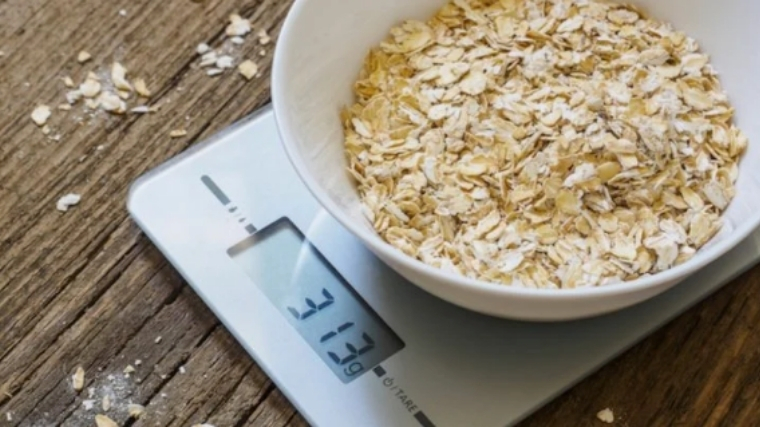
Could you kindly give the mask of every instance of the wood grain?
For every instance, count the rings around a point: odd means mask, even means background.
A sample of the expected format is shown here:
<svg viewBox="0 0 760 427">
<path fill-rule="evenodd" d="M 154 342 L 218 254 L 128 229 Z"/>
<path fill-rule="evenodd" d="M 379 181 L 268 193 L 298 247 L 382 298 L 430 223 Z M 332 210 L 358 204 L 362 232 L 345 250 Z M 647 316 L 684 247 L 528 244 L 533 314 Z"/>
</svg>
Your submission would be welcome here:
<svg viewBox="0 0 760 427">
<path fill-rule="evenodd" d="M 113 401 L 107 414 L 124 426 L 187 426 L 205 421 L 217 426 L 303 426 L 308 425 L 131 221 L 124 207 L 128 188 L 136 177 L 269 102 L 270 53 L 259 60 L 263 76 L 249 83 L 234 73 L 211 79 L 195 66 L 195 45 L 220 41 L 228 14 L 236 12 L 253 18 L 255 30 L 266 29 L 275 37 L 291 3 L 277 0 L 164 0 L 4 0 L 0 6 L 0 113 L 0 376 L 0 426 L 91 426 L 105 394 Z M 524 426 L 596 426 L 595 412 L 611 406 L 624 426 L 739 426 L 760 424 L 760 337 L 754 332 L 760 320 L 760 269 L 755 269 L 678 319 L 525 421 Z M 49 124 L 62 140 L 50 141 L 28 118 L 37 103 L 56 105 L 64 101 L 63 75 L 80 81 L 88 71 L 106 68 L 115 59 L 123 63 L 133 76 L 145 77 L 161 110 L 153 115 L 117 117 L 101 114 L 88 118 L 79 111 L 54 114 Z M 65 214 L 55 211 L 55 201 L 68 191 L 83 194 L 81 204 Z M 78 365 L 87 369 L 85 390 L 76 393 L 69 379 Z M 125 409 L 128 402 L 146 405 L 146 415 L 139 420 L 129 420 Z M 242 48 L 242 56 L 256 57 L 259 47 L 252 36 Z M 77 52 L 84 49 L 93 54 L 93 61 L 80 66 L 76 61 Z M 188 129 L 188 136 L 178 139 L 168 138 L 173 129 Z M 123 371 L 129 364 L 136 369 L 126 379 Z M 87 411 L 83 402 L 93 399 L 95 408 Z"/>
</svg>

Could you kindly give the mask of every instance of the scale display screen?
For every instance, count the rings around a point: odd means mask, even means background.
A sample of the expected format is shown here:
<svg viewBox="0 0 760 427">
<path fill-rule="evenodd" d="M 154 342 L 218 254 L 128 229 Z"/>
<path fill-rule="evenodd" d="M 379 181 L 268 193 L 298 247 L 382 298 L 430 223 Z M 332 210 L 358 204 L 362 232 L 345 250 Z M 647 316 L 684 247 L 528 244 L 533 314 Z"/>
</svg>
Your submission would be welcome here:
<svg viewBox="0 0 760 427">
<path fill-rule="evenodd" d="M 356 292 L 319 251 L 308 241 L 300 230 L 287 218 L 283 218 L 258 232 L 227 251 L 231 258 L 237 262 L 289 322 L 343 383 L 349 383 L 402 349 L 405 343 L 398 336 Z"/>
</svg>

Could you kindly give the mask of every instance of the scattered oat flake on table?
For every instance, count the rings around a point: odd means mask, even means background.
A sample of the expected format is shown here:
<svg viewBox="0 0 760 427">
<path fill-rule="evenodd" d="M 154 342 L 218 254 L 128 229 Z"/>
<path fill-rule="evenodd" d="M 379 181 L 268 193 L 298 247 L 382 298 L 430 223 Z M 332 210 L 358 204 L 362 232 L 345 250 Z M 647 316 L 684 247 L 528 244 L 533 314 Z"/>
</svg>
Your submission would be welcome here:
<svg viewBox="0 0 760 427">
<path fill-rule="evenodd" d="M 231 56 L 225 55 L 224 56 L 218 57 L 215 64 L 217 68 L 223 69 L 232 68 L 233 64 L 234 64 L 234 60 Z"/>
<path fill-rule="evenodd" d="M 151 112 L 151 111 L 150 107 L 144 105 L 142 106 L 135 107 L 130 110 L 132 113 L 141 114 L 146 114 Z"/>
<path fill-rule="evenodd" d="M 186 368 L 184 366 L 180 366 L 179 369 L 179 373 L 181 374 L 185 374 L 186 372 Z"/>
<path fill-rule="evenodd" d="M 72 377 L 72 384 L 75 391 L 80 391 L 84 388 L 85 374 L 85 370 L 80 366 L 76 368 L 75 372 Z M 63 210 L 64 211 L 70 206 L 79 202 L 78 196 L 76 196 L 76 201 L 72 200 L 75 198 L 71 198 L 64 201 L 66 205 Z M 63 198 L 58 202 L 58 209 L 61 210 L 61 205 Z M 64 196 L 65 198 L 69 196 Z"/>
<path fill-rule="evenodd" d="M 123 371 L 126 374 L 134 373 L 136 371 L 134 367 L 131 365 L 127 365 Z M 99 146 L 100 149 L 102 149 L 102 146 Z"/>
<path fill-rule="evenodd" d="M 265 49 L 260 49 L 262 50 L 259 50 L 258 54 L 263 57 L 264 56 L 266 56 L 267 52 Z"/>
<path fill-rule="evenodd" d="M 69 76 L 65 76 L 62 80 L 63 80 L 65 86 L 69 88 L 74 88 L 75 86 L 75 84 L 73 80 Z"/>
<path fill-rule="evenodd" d="M 148 88 L 146 83 L 144 79 L 140 78 L 136 78 L 134 82 L 134 88 L 138 95 L 145 98 L 150 98 L 152 94 L 150 90 Z"/>
<path fill-rule="evenodd" d="M 12 422 L 13 420 L 12 413 L 10 412 L 6 412 L 6 419 L 8 422 Z"/>
<path fill-rule="evenodd" d="M 77 205 L 81 200 L 81 196 L 77 194 L 68 194 L 62 197 L 58 200 L 56 205 L 57 209 L 62 212 L 66 212 L 72 207 Z M 84 371 L 80 366 L 74 375 L 73 380 L 74 386 L 77 391 L 81 390 L 83 386 L 84 382 Z"/>
<path fill-rule="evenodd" d="M 127 72 L 126 68 L 118 62 L 114 62 L 112 65 L 111 74 L 111 79 L 116 88 L 122 90 L 128 91 L 132 91 L 133 87 L 126 78 Z"/>
<path fill-rule="evenodd" d="M 597 418 L 602 422 L 610 424 L 614 422 L 614 414 L 612 410 L 608 408 L 607 408 L 597 413 Z"/>
<path fill-rule="evenodd" d="M 145 412 L 145 407 L 141 405 L 137 404 L 128 404 L 128 408 L 127 406 L 129 416 L 136 419 L 141 417 Z"/>
<path fill-rule="evenodd" d="M 215 65 L 218 58 L 217 53 L 214 51 L 211 51 L 204 53 L 201 58 L 200 67 L 205 67 L 213 65 Z"/>
<path fill-rule="evenodd" d="M 226 29 L 226 34 L 231 37 L 238 36 L 243 36 L 247 34 L 251 31 L 251 25 L 250 21 L 241 17 L 237 14 L 231 14 L 230 17 L 230 22 Z"/>
<path fill-rule="evenodd" d="M 97 96 L 101 91 L 102 87 L 101 83 L 97 80 L 91 78 L 87 78 L 79 87 L 79 91 L 84 97 L 89 98 L 93 98 Z"/>
<path fill-rule="evenodd" d="M 127 111 L 127 106 L 125 102 L 117 95 L 109 92 L 104 92 L 100 94 L 98 100 L 98 104 L 94 105 L 96 109 L 99 104 L 105 111 L 111 112 L 117 114 L 122 114 Z"/>
<path fill-rule="evenodd" d="M 207 53 L 211 50 L 210 46 L 206 43 L 201 43 L 196 47 L 196 51 L 199 55 L 203 55 Z"/>
<path fill-rule="evenodd" d="M 95 420 L 97 427 L 119 427 L 119 425 L 114 421 L 106 415 L 105 415 L 100 414 L 96 415 Z"/>
<path fill-rule="evenodd" d="M 233 44 L 240 45 L 244 44 L 244 40 L 245 41 L 242 37 L 238 36 L 234 36 L 236 37 L 232 37 L 230 40 Z"/>
<path fill-rule="evenodd" d="M 217 68 L 210 68 L 212 69 L 208 69 L 206 72 L 207 75 L 212 77 L 217 76 L 223 73 L 224 71 L 224 70 Z"/>
<path fill-rule="evenodd" d="M 109 411 L 111 408 L 111 403 L 110 398 L 108 395 L 104 395 L 102 399 L 101 406 L 103 411 Z"/>
<path fill-rule="evenodd" d="M 158 344 L 159 343 L 162 341 L 162 337 L 160 336 L 159 336 L 155 338 L 154 343 Z M 177 132 L 179 131 L 174 131 L 171 133 Z M 183 130 L 182 132 L 184 132 Z M 185 133 L 186 135 L 186 132 Z"/>
<path fill-rule="evenodd" d="M 187 135 L 187 131 L 184 129 L 178 129 L 170 132 L 170 137 L 173 138 L 180 138 Z M 155 342 L 158 343 L 161 341 L 161 337 L 157 337 Z"/>
<path fill-rule="evenodd" d="M 119 15 L 123 17 L 126 17 L 128 13 L 127 12 L 125 9 L 121 9 L 119 12 Z"/>
<path fill-rule="evenodd" d="M 259 43 L 262 45 L 266 45 L 270 43 L 271 42 L 271 38 L 268 34 L 266 30 L 262 29 L 262 30 L 258 31 L 257 35 Z"/>
<path fill-rule="evenodd" d="M 254 62 L 250 60 L 246 60 L 238 66 L 238 71 L 248 80 L 250 80 L 257 75 L 259 69 L 258 65 Z"/>
<path fill-rule="evenodd" d="M 51 115 L 51 110 L 49 106 L 45 105 L 38 105 L 33 111 L 31 115 L 31 119 L 39 126 L 44 126 Z"/>
<path fill-rule="evenodd" d="M 89 52 L 85 51 L 80 51 L 77 57 L 77 61 L 81 64 L 86 62 L 90 60 L 92 56 Z"/>
</svg>

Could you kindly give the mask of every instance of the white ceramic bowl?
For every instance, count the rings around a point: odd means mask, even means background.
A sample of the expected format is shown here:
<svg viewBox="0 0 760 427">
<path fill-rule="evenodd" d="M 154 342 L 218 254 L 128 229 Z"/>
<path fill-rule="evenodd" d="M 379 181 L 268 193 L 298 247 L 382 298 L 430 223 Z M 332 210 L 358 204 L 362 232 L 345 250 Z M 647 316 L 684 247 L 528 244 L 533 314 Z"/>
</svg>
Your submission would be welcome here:
<svg viewBox="0 0 760 427">
<path fill-rule="evenodd" d="M 357 76 L 368 49 L 383 40 L 390 28 L 406 18 L 425 20 L 444 4 L 444 0 L 296 0 L 281 32 L 275 56 L 272 93 L 276 117 L 286 151 L 302 180 L 325 209 L 381 259 L 407 279 L 430 293 L 459 306 L 495 316 L 532 321 L 554 321 L 581 318 L 611 312 L 641 302 L 661 293 L 718 258 L 747 237 L 760 223 L 760 72 L 760 0 L 633 0 L 658 19 L 663 19 L 696 38 L 711 56 L 729 96 L 736 107 L 738 124 L 750 139 L 750 147 L 741 165 L 737 196 L 725 215 L 726 225 L 716 239 L 686 263 L 657 275 L 613 286 L 567 290 L 536 290 L 508 287 L 469 279 L 441 271 L 405 255 L 383 241 L 361 213 L 357 194 L 345 170 L 340 109 L 352 102 L 352 84 Z"/>
</svg>

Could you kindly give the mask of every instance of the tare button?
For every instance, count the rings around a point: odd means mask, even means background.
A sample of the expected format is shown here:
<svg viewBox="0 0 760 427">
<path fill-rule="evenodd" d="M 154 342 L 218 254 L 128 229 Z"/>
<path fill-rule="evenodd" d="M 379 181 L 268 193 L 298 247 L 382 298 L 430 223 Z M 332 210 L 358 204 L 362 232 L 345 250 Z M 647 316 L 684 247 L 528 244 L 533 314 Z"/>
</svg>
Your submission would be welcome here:
<svg viewBox="0 0 760 427">
<path fill-rule="evenodd" d="M 419 408 L 405 390 L 398 385 L 395 378 L 388 375 L 384 368 L 382 366 L 378 366 L 373 369 L 373 371 L 381 380 L 383 385 L 406 410 L 424 427 L 435 427 L 435 425 Z"/>
</svg>

